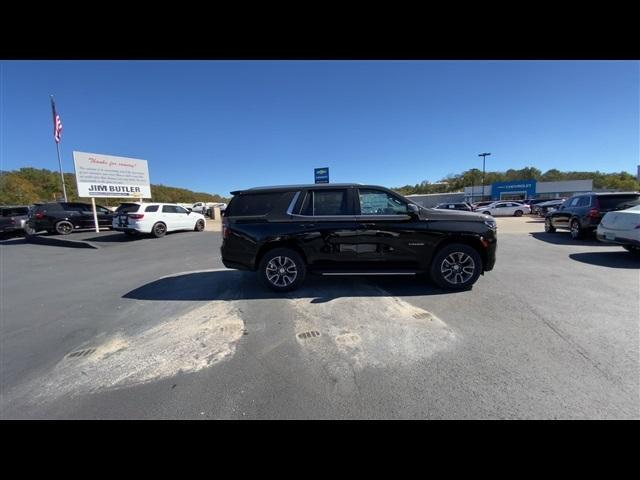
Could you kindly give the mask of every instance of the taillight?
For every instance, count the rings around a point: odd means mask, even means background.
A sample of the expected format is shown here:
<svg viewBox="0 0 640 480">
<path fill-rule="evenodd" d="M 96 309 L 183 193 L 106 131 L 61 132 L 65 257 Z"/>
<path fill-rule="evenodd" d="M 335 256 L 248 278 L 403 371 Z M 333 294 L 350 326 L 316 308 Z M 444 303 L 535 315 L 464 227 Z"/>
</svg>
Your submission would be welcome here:
<svg viewBox="0 0 640 480">
<path fill-rule="evenodd" d="M 595 218 L 599 217 L 600 214 L 599 209 L 595 208 L 593 208 L 589 210 L 587 216 L 591 218 Z"/>
<path fill-rule="evenodd" d="M 225 239 L 229 238 L 230 234 L 230 232 L 229 228 L 225 225 L 223 223 L 222 228 L 223 239 Z"/>
<path fill-rule="evenodd" d="M 144 215 L 145 214 L 129 214 L 129 218 L 136 220 L 138 220 L 143 219 Z"/>
<path fill-rule="evenodd" d="M 36 212 L 35 217 L 37 219 L 42 219 L 44 216 L 43 212 Z"/>
<path fill-rule="evenodd" d="M 16 223 L 15 219 L 11 218 L 11 224 L 13 225 L 17 224 Z"/>
</svg>

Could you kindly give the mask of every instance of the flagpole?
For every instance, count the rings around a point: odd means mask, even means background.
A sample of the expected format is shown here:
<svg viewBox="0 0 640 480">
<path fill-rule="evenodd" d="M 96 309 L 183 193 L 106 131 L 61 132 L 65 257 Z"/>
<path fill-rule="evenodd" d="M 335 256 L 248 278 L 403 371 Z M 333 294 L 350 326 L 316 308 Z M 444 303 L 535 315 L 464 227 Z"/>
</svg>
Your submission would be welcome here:
<svg viewBox="0 0 640 480">
<path fill-rule="evenodd" d="M 59 148 L 59 144 L 56 142 L 57 155 L 59 164 L 59 168 L 62 184 L 64 199 L 65 203 L 68 201 L 66 191 L 64 178 L 62 168 L 60 154 Z"/>
<path fill-rule="evenodd" d="M 68 201 L 67 198 L 65 183 L 63 173 L 60 154 L 59 147 L 60 136 L 54 138 L 56 145 L 57 155 L 59 166 L 59 170 L 61 178 L 62 185 L 65 204 Z M 50 95 L 53 114 L 54 130 L 54 136 L 57 131 L 57 123 L 56 125 L 57 120 L 56 116 L 57 114 L 55 108 L 55 103 L 53 95 Z"/>
</svg>

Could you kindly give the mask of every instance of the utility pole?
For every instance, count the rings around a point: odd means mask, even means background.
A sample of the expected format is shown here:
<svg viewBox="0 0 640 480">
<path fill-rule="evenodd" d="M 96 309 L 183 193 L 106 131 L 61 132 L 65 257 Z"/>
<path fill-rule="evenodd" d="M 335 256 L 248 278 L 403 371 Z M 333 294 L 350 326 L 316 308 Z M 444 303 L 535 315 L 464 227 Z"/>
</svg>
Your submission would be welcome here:
<svg viewBox="0 0 640 480">
<path fill-rule="evenodd" d="M 485 184 L 485 157 L 491 155 L 491 153 L 482 153 L 477 156 L 482 156 L 483 158 L 483 163 L 482 182 L 482 188 L 481 199 L 484 200 Z"/>
</svg>

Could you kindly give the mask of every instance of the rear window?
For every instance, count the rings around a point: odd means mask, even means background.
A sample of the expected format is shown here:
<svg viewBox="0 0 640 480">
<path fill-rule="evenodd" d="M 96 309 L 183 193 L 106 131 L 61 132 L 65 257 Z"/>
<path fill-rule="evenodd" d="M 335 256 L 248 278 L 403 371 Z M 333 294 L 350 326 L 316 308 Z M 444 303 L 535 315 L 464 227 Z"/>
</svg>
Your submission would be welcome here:
<svg viewBox="0 0 640 480">
<path fill-rule="evenodd" d="M 28 207 L 17 207 L 15 208 L 6 208 L 2 209 L 1 214 L 3 217 L 7 217 L 20 216 L 28 215 Z"/>
<path fill-rule="evenodd" d="M 140 207 L 140 205 L 136 204 L 123 204 L 118 207 L 117 206 L 116 212 L 119 213 L 134 213 L 138 211 Z M 157 205 L 156 208 L 157 210 Z"/>
<path fill-rule="evenodd" d="M 271 212 L 278 201 L 285 192 L 278 192 L 274 193 L 259 193 L 243 194 L 234 196 L 225 211 L 225 216 L 262 216 Z"/>
<path fill-rule="evenodd" d="M 598 202 L 601 209 L 610 210 L 624 209 L 629 207 L 634 206 L 640 203 L 640 195 L 636 194 L 628 194 L 624 195 L 604 195 L 598 197 Z"/>
</svg>

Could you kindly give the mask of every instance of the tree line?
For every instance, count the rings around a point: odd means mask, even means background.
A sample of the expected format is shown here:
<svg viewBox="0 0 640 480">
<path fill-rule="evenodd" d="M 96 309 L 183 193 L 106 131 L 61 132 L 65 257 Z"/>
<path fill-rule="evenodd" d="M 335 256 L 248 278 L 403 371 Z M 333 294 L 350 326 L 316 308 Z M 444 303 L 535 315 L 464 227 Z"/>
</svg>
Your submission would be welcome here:
<svg viewBox="0 0 640 480">
<path fill-rule="evenodd" d="M 59 173 L 45 169 L 39 169 L 27 167 L 17 170 L 0 172 L 0 204 L 7 205 L 27 205 L 40 202 L 56 201 L 63 197 L 61 181 Z M 229 199 L 216 194 L 197 192 L 182 188 L 150 184 L 154 202 L 176 203 L 215 202 L 228 203 Z M 65 184 L 68 201 L 91 202 L 90 198 L 78 197 L 74 173 L 64 173 Z M 99 203 L 105 206 L 116 206 L 127 199 L 109 198 L 100 198 Z"/>
<path fill-rule="evenodd" d="M 634 176 L 627 172 L 604 173 L 599 171 L 592 172 L 582 171 L 571 171 L 563 172 L 557 169 L 550 169 L 543 173 L 539 169 L 532 167 L 528 167 L 521 169 L 510 169 L 504 172 L 495 171 L 485 172 L 485 185 L 501 182 L 533 179 L 540 182 L 555 181 L 580 180 L 593 179 L 593 189 L 600 189 L 626 191 L 640 191 L 640 184 Z M 482 171 L 478 169 L 471 169 L 458 174 L 449 174 L 437 183 L 432 183 L 425 181 L 414 185 L 410 185 L 394 188 L 394 190 L 403 195 L 417 194 L 441 193 L 462 191 L 466 187 L 482 184 Z"/>
</svg>

